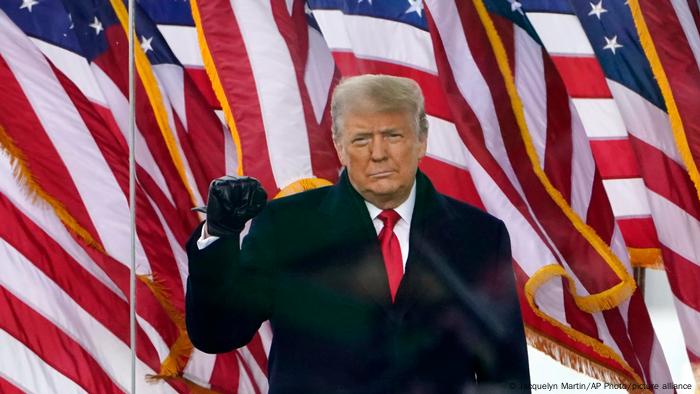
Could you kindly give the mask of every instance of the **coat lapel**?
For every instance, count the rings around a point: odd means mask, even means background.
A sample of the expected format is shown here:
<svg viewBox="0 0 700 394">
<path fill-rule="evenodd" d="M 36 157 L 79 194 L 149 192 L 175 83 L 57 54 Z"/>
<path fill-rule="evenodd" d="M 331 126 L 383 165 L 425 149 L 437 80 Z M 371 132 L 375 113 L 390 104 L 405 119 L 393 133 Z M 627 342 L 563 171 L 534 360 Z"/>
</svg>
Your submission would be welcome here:
<svg viewBox="0 0 700 394">
<path fill-rule="evenodd" d="M 384 309 L 388 309 L 392 305 L 387 276 L 376 233 L 363 199 L 350 184 L 346 172 L 343 170 L 337 184 L 333 186 L 320 206 L 320 210 L 327 215 L 329 225 L 326 237 L 330 245 L 335 245 L 339 249 L 337 254 L 351 269 L 342 271 L 354 277 L 348 279 L 358 290 L 359 295 L 370 299 Z"/>
</svg>

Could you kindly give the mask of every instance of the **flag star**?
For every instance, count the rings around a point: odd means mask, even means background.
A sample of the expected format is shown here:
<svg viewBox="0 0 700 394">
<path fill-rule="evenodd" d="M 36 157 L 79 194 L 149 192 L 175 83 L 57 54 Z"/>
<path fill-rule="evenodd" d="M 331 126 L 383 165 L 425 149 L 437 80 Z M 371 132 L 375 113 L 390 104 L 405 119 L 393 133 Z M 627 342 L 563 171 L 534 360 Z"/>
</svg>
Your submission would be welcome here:
<svg viewBox="0 0 700 394">
<path fill-rule="evenodd" d="M 616 49 L 619 48 L 623 47 L 622 45 L 617 42 L 617 34 L 610 39 L 606 37 L 604 37 L 606 44 L 603 48 L 604 50 L 607 49 L 611 50 L 614 55 L 616 53 Z"/>
<path fill-rule="evenodd" d="M 604 0 L 600 0 L 597 4 L 589 3 L 591 6 L 591 10 L 588 14 L 588 16 L 594 15 L 600 20 L 602 12 L 603 13 L 608 12 L 608 10 L 603 8 L 602 4 Z"/>
<path fill-rule="evenodd" d="M 95 29 L 95 34 L 97 35 L 101 34 L 99 33 L 104 30 L 104 29 L 101 22 L 100 22 L 96 16 L 94 18 L 93 24 L 92 22 L 89 26 Z"/>
<path fill-rule="evenodd" d="M 141 47 L 144 52 L 145 53 L 146 53 L 150 50 L 151 51 L 153 51 L 151 44 L 153 37 L 147 38 L 145 36 L 141 36 Z"/>
<path fill-rule="evenodd" d="M 72 18 L 72 16 L 69 12 L 68 17 L 68 18 L 70 22 L 69 29 L 74 29 L 74 24 Z"/>
<path fill-rule="evenodd" d="M 28 9 L 29 12 L 32 12 L 32 7 L 37 4 L 38 4 L 38 1 L 34 0 L 22 0 L 22 3 L 19 9 L 24 9 L 24 8 Z"/>
<path fill-rule="evenodd" d="M 371 4 L 372 6 L 372 0 L 367 0 L 370 6 Z M 358 4 L 362 3 L 364 0 L 358 0 Z"/>
<path fill-rule="evenodd" d="M 419 17 L 422 17 L 423 5 L 422 0 L 407 0 L 410 6 L 409 7 L 405 12 L 405 14 L 407 14 L 413 12 L 417 13 Z"/>
<path fill-rule="evenodd" d="M 521 14 L 523 14 L 522 5 L 522 3 L 516 0 L 508 0 L 509 4 L 510 3 L 512 13 L 513 12 L 518 12 Z"/>
</svg>

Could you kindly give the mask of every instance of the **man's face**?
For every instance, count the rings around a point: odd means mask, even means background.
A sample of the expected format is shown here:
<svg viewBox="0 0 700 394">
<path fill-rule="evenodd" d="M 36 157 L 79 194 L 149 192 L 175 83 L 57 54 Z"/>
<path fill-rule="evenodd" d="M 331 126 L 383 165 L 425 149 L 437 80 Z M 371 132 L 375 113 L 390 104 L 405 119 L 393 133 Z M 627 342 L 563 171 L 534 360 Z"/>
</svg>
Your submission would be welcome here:
<svg viewBox="0 0 700 394">
<path fill-rule="evenodd" d="M 351 112 L 343 115 L 342 130 L 335 145 L 340 161 L 347 169 L 350 182 L 363 198 L 378 207 L 384 209 L 394 208 L 402 203 L 408 197 L 415 178 L 419 160 L 426 154 L 426 137 L 418 137 L 418 132 L 414 129 L 415 121 L 409 114 L 399 112 L 381 113 Z"/>
</svg>

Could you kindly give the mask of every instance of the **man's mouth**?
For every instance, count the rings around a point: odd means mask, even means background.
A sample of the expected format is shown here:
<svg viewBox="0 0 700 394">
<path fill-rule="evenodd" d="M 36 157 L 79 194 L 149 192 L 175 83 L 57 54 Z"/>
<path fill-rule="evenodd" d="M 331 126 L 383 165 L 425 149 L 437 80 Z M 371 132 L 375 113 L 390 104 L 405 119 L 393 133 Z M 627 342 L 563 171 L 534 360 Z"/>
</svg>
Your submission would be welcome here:
<svg viewBox="0 0 700 394">
<path fill-rule="evenodd" d="M 391 176 L 394 172 L 395 171 L 389 170 L 385 171 L 377 171 L 369 174 L 369 177 L 374 179 L 383 178 Z"/>
</svg>

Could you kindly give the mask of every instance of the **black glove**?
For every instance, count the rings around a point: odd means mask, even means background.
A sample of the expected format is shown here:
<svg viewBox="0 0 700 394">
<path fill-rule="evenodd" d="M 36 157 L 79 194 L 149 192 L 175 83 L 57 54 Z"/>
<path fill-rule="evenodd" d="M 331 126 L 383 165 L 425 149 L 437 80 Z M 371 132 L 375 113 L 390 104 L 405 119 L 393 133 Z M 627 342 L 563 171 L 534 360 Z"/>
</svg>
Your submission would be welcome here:
<svg viewBox="0 0 700 394">
<path fill-rule="evenodd" d="M 211 182 L 208 193 L 208 203 L 206 207 L 194 209 L 207 214 L 207 230 L 210 235 L 217 236 L 237 236 L 243 228 L 246 222 L 257 215 L 266 205 L 267 194 L 257 179 L 245 176 L 240 177 L 227 175 L 216 179 Z"/>
</svg>

